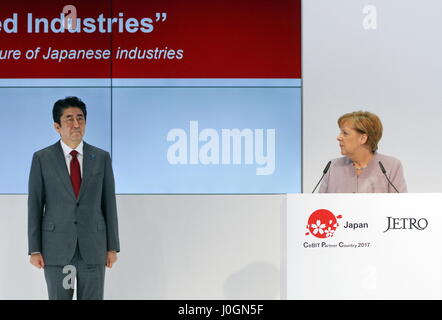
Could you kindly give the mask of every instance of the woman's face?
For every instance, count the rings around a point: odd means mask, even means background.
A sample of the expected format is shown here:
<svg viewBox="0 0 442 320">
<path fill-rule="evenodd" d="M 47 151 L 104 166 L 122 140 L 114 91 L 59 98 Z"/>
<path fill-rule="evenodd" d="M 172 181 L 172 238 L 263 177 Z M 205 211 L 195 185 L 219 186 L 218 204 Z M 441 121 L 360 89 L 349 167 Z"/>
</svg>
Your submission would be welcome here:
<svg viewBox="0 0 442 320">
<path fill-rule="evenodd" d="M 347 121 L 342 124 L 340 128 L 340 133 L 337 137 L 340 146 L 341 154 L 351 158 L 360 150 L 367 140 L 367 134 L 362 134 L 357 131 L 350 126 L 350 123 Z"/>
</svg>

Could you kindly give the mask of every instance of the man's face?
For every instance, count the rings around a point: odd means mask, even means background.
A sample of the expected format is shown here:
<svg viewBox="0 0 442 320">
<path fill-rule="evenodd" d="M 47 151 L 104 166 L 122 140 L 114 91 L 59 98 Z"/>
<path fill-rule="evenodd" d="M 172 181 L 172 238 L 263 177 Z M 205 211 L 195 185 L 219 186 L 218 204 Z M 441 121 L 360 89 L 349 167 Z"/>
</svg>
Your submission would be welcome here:
<svg viewBox="0 0 442 320">
<path fill-rule="evenodd" d="M 85 131 L 86 122 L 83 113 L 81 109 L 77 107 L 69 107 L 65 109 L 60 119 L 61 124 L 55 123 L 54 124 L 55 129 L 60 135 L 63 141 L 67 144 L 78 145 L 82 141 Z"/>
</svg>

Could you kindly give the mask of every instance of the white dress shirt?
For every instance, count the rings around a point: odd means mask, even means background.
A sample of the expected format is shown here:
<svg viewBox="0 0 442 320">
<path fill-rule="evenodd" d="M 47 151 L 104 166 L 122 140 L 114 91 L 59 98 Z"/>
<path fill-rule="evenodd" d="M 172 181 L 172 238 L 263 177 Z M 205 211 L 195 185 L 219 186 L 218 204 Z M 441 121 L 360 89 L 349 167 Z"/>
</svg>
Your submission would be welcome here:
<svg viewBox="0 0 442 320">
<path fill-rule="evenodd" d="M 81 177 L 83 176 L 82 171 L 83 173 L 83 141 L 74 149 L 68 146 L 60 139 L 61 147 L 62 147 L 65 158 L 66 163 L 69 175 L 70 175 L 70 162 L 72 158 L 71 154 L 69 153 L 73 150 L 75 150 L 78 152 L 77 157 L 80 167 Z"/>
</svg>

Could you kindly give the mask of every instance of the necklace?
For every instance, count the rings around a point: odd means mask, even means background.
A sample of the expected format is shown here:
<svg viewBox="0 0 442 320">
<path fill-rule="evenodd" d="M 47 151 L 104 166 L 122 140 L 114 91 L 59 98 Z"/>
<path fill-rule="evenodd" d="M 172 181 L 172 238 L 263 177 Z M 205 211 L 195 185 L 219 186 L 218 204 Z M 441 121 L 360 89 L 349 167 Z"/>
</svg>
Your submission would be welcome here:
<svg viewBox="0 0 442 320">
<path fill-rule="evenodd" d="M 364 167 L 357 167 L 354 161 L 352 161 L 353 167 L 354 165 L 355 170 L 362 170 L 368 167 L 368 165 L 372 159 L 373 157 L 374 156 L 370 156 L 367 163 Z"/>
<path fill-rule="evenodd" d="M 356 166 L 353 162 L 353 166 L 354 166 L 356 170 L 362 170 L 366 168 L 367 168 L 368 165 L 367 165 L 363 167 L 356 167 Z"/>
</svg>

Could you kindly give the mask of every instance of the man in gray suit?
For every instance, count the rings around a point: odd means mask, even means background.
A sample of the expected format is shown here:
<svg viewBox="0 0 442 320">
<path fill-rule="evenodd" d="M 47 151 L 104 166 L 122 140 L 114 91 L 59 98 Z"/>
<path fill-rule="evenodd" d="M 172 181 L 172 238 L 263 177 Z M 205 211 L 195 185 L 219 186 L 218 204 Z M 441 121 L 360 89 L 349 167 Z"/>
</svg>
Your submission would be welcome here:
<svg viewBox="0 0 442 320">
<path fill-rule="evenodd" d="M 53 110 L 54 127 L 62 138 L 53 145 L 34 153 L 31 168 L 29 180 L 28 213 L 28 234 L 30 263 L 39 268 L 43 268 L 48 289 L 49 299 L 65 300 L 73 298 L 73 275 L 76 274 L 77 282 L 77 299 L 103 299 L 105 266 L 111 268 L 116 259 L 119 248 L 118 223 L 116 205 L 114 179 L 109 153 L 90 145 L 83 141 L 86 123 L 86 105 L 76 97 L 68 97 L 55 102 Z"/>
</svg>

